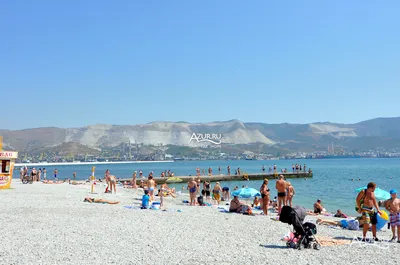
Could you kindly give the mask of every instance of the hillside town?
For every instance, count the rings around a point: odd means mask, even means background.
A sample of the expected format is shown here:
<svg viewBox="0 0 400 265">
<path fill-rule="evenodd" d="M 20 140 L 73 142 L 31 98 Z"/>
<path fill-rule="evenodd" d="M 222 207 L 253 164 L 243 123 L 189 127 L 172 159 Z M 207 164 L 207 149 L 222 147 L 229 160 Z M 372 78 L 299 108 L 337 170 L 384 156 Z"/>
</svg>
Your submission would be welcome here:
<svg viewBox="0 0 400 265">
<path fill-rule="evenodd" d="M 67 155 L 59 153 L 43 152 L 39 154 L 31 154 L 27 152 L 21 152 L 21 155 L 17 162 L 21 163 L 60 162 L 106 162 L 129 161 L 174 161 L 211 160 L 274 160 L 297 159 L 327 159 L 350 158 L 396 158 L 400 157 L 400 149 L 380 150 L 381 149 L 346 152 L 341 149 L 337 149 L 329 147 L 327 151 L 298 152 L 288 152 L 284 150 L 278 150 L 275 152 L 256 152 L 243 150 L 236 150 L 232 152 L 214 149 L 188 150 L 184 147 L 176 148 L 167 148 L 157 147 L 155 150 L 143 148 L 134 151 L 118 150 L 103 152 L 99 154 L 95 154 L 87 153 L 83 154 Z"/>
</svg>

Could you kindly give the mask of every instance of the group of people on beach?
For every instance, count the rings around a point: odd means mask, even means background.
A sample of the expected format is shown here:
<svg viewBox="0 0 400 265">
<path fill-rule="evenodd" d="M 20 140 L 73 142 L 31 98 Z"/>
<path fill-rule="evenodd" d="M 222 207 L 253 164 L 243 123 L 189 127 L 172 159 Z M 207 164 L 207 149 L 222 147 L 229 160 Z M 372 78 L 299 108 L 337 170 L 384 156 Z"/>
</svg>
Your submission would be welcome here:
<svg viewBox="0 0 400 265">
<path fill-rule="evenodd" d="M 377 236 L 378 215 L 382 217 L 383 213 L 380 207 L 384 207 L 389 213 L 389 227 L 391 227 L 392 235 L 390 242 L 395 242 L 400 243 L 400 200 L 397 196 L 397 190 L 393 189 L 389 190 L 390 196 L 389 200 L 377 201 L 374 192 L 377 186 L 373 181 L 367 184 L 367 188 L 359 192 L 356 198 L 356 211 L 361 215 L 351 219 L 343 219 L 338 221 L 326 219 L 318 219 L 317 224 L 329 225 L 342 227 L 351 230 L 357 230 L 362 229 L 362 241 L 368 241 L 367 237 L 367 232 L 371 229 L 373 238 L 371 239 L 374 241 L 380 241 Z M 344 214 L 339 210 L 333 217 L 348 218 L 348 216 Z M 320 200 L 314 205 L 315 210 L 323 207 Z"/>
<path fill-rule="evenodd" d="M 33 167 L 29 169 L 28 168 L 27 166 L 22 166 L 20 169 L 20 180 L 22 181 L 24 177 L 29 177 L 33 180 L 31 181 L 40 182 L 42 179 L 43 176 L 43 180 L 47 180 L 47 172 L 46 168 L 41 168 L 37 169 L 34 167 Z M 56 180 L 57 182 L 58 169 L 54 169 L 54 180 Z"/>
<path fill-rule="evenodd" d="M 47 183 L 52 182 L 47 177 L 47 172 L 46 168 L 40 168 L 36 169 L 35 167 L 28 168 L 27 166 L 22 166 L 20 169 L 20 179 L 21 181 L 25 178 L 29 177 L 32 181 L 37 182 L 43 181 Z M 58 176 L 59 172 L 57 168 L 56 167 L 53 171 L 53 177 L 54 177 L 53 181 L 55 182 L 59 181 Z M 75 175 L 76 177 L 76 173 L 74 173 Z"/>
<path fill-rule="evenodd" d="M 370 182 L 365 190 L 360 191 L 356 199 L 356 210 L 362 216 L 349 220 L 341 220 L 337 221 L 325 219 L 318 219 L 317 224 L 336 225 L 348 229 L 357 230 L 360 226 L 363 231 L 363 236 L 362 240 L 365 241 L 367 232 L 371 227 L 373 239 L 378 242 L 376 225 L 377 225 L 377 216 L 383 214 L 379 206 L 383 206 L 389 213 L 389 223 L 392 230 L 392 241 L 396 241 L 400 244 L 400 200 L 395 189 L 390 190 L 391 199 L 384 201 L 377 202 L 374 193 L 376 187 L 376 183 Z M 296 191 L 289 181 L 286 181 L 284 175 L 279 175 L 275 185 L 277 195 L 274 200 L 271 200 L 271 191 L 268 185 L 270 180 L 264 179 L 259 191 L 261 195 L 261 200 L 256 196 L 251 206 L 241 203 L 236 195 L 229 203 L 230 206 L 229 211 L 247 214 L 252 214 L 252 208 L 259 207 L 264 215 L 268 215 L 268 211 L 272 208 L 276 209 L 279 216 L 283 206 L 292 206 Z M 187 188 L 190 196 L 189 205 L 193 206 L 198 205 L 204 205 L 204 201 L 208 203 L 214 202 L 217 206 L 222 201 L 230 201 L 230 190 L 228 186 L 223 186 L 218 182 L 212 187 L 211 182 L 207 180 L 202 182 L 199 175 L 201 170 L 196 168 L 197 178 L 192 178 L 188 183 Z M 142 208 L 147 209 L 151 203 L 155 201 L 155 196 L 158 196 L 160 200 L 160 207 L 164 207 L 164 197 L 169 196 L 176 197 L 176 193 L 175 188 L 170 189 L 166 183 L 162 184 L 158 190 L 152 171 L 146 179 L 141 171 L 139 174 L 141 184 L 137 185 L 136 170 L 132 177 L 131 183 L 125 183 L 124 188 L 143 188 L 144 192 L 142 199 Z M 54 168 L 54 181 L 46 179 L 46 168 L 37 170 L 32 167 L 29 174 L 27 167 L 22 167 L 20 173 L 21 179 L 28 174 L 32 176 L 35 181 L 40 181 L 43 173 L 43 183 L 48 184 L 55 184 L 59 183 L 57 178 L 58 170 Z M 106 193 L 116 193 L 117 178 L 107 169 L 104 176 L 105 180 L 107 184 Z M 320 198 L 314 204 L 314 209 L 307 214 L 315 215 L 324 214 L 326 211 Z M 93 203 L 103 203 L 116 204 L 120 202 L 86 197 L 83 201 Z M 345 218 L 348 217 L 339 209 L 333 217 Z M 301 165 L 293 165 L 291 170 L 296 171 L 303 169 L 305 171 L 306 165 L 301 168 Z M 212 175 L 212 170 L 210 166 L 208 173 Z M 171 172 L 166 173 L 171 176 Z M 74 172 L 74 180 L 76 175 Z"/>
<path fill-rule="evenodd" d="M 305 163 L 303 167 L 301 164 L 292 164 L 292 171 L 293 173 L 308 172 L 306 171 L 307 167 Z M 196 167 L 196 175 L 197 177 L 206 175 L 206 173 L 205 169 L 200 169 L 200 167 Z M 278 174 L 278 169 L 276 164 L 272 165 L 274 166 L 268 168 L 268 173 L 272 174 L 270 173 Z M 207 175 L 212 177 L 213 173 L 212 167 L 209 167 L 207 171 Z M 239 166 L 235 171 L 235 175 L 241 175 L 242 172 Z M 227 175 L 231 175 L 231 168 L 229 164 L 226 169 L 227 169 L 226 173 Z M 283 168 L 279 171 L 282 173 L 286 173 L 288 172 L 287 168 Z M 264 164 L 261 168 L 262 173 L 266 173 L 266 168 Z M 221 168 L 219 165 L 218 170 L 218 174 L 221 175 L 222 173 Z M 309 169 L 308 173 L 312 173 L 311 169 Z"/>
</svg>

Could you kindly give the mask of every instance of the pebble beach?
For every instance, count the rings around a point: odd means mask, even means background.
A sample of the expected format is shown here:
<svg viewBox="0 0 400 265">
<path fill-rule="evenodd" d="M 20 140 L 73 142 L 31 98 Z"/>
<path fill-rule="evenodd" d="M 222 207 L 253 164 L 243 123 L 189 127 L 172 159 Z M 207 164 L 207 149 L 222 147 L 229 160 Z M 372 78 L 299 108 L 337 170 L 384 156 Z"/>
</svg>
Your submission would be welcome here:
<svg viewBox="0 0 400 265">
<path fill-rule="evenodd" d="M 322 246 L 320 250 L 309 249 L 299 250 L 287 248 L 281 238 L 290 231 L 288 225 L 272 219 L 277 214 L 249 216 L 231 213 L 224 213 L 212 206 L 188 206 L 182 202 L 189 198 L 183 193 L 176 198 L 166 197 L 165 202 L 167 211 L 130 208 L 124 206 L 139 206 L 143 191 L 117 187 L 117 194 L 105 194 L 103 184 L 96 185 L 94 194 L 90 194 L 90 185 L 50 184 L 34 183 L 25 185 L 13 179 L 12 189 L 0 190 L 1 211 L 0 220 L 2 226 L 0 246 L 0 264 L 339 264 L 397 264 L 400 243 L 354 243 L 353 238 L 363 235 L 361 231 L 352 231 L 318 225 L 318 237 L 346 241 L 348 243 L 331 246 Z M 82 201 L 86 196 L 119 201 L 116 205 L 89 203 Z M 385 229 L 378 232 L 378 237 L 384 240 L 391 239 L 391 232 Z M 307 216 L 305 220 L 315 223 L 317 216 Z"/>
</svg>

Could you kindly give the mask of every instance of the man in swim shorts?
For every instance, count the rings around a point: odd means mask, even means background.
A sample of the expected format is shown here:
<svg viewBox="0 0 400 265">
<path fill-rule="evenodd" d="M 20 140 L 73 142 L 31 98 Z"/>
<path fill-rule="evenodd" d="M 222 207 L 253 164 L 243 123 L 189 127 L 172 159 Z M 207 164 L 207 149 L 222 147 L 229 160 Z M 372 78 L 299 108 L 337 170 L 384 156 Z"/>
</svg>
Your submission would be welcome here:
<svg viewBox="0 0 400 265">
<path fill-rule="evenodd" d="M 320 214 L 322 213 L 324 208 L 323 207 L 322 202 L 319 198 L 316 203 L 314 205 L 314 213 L 316 214 Z"/>
<path fill-rule="evenodd" d="M 396 239 L 396 226 L 397 228 L 397 243 L 400 243 L 400 200 L 397 196 L 397 191 L 393 188 L 390 192 L 391 198 L 385 202 L 385 207 L 390 213 L 390 224 L 392 231 L 392 237 L 391 242 L 394 242 Z"/>
<path fill-rule="evenodd" d="M 190 195 L 190 204 L 191 206 L 195 206 L 196 204 L 197 185 L 197 183 L 194 178 L 191 178 L 191 180 L 188 184 L 188 187 Z"/>
<path fill-rule="evenodd" d="M 223 196 L 223 200 L 225 201 L 229 201 L 230 199 L 229 187 L 226 186 L 222 188 Z"/>
<path fill-rule="evenodd" d="M 281 176 L 280 174 L 279 179 L 276 183 L 276 188 L 278 192 L 278 214 L 280 214 L 282 206 L 285 206 L 286 204 L 286 183 L 282 174 Z"/>
<path fill-rule="evenodd" d="M 356 199 L 356 205 L 359 213 L 363 214 L 362 215 L 361 223 L 363 224 L 363 237 L 362 241 L 366 241 L 366 235 L 369 229 L 371 223 L 372 229 L 373 237 L 375 241 L 379 241 L 376 235 L 377 229 L 376 230 L 377 218 L 377 213 L 381 214 L 378 204 L 375 197 L 374 192 L 376 188 L 376 185 L 373 181 L 367 184 L 367 189 L 360 191 Z M 376 208 L 377 212 L 374 211 L 374 207 Z"/>
</svg>

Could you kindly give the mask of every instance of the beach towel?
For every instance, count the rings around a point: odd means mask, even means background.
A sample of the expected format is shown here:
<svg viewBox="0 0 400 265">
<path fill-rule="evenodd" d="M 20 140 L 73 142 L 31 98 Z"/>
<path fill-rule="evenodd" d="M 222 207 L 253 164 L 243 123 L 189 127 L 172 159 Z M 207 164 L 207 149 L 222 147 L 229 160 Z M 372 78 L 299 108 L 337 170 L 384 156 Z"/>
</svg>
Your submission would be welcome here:
<svg viewBox="0 0 400 265">
<path fill-rule="evenodd" d="M 141 209 L 141 207 L 139 206 L 134 206 L 128 205 L 130 206 L 123 206 L 124 208 L 131 209 Z"/>
<path fill-rule="evenodd" d="M 331 237 L 326 237 L 316 236 L 316 238 L 318 242 L 321 246 L 333 246 L 342 245 L 351 244 L 351 240 L 338 239 L 334 239 Z"/>
</svg>

